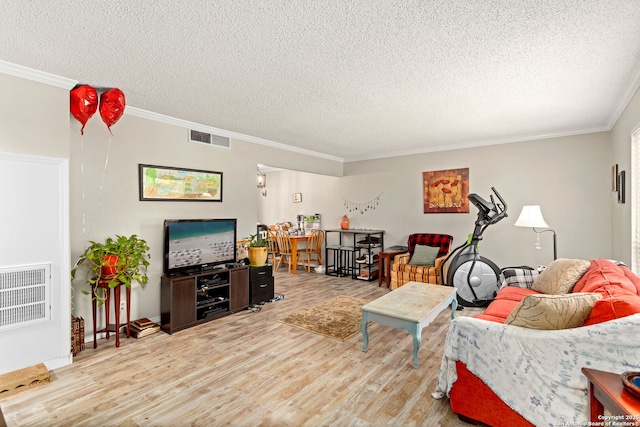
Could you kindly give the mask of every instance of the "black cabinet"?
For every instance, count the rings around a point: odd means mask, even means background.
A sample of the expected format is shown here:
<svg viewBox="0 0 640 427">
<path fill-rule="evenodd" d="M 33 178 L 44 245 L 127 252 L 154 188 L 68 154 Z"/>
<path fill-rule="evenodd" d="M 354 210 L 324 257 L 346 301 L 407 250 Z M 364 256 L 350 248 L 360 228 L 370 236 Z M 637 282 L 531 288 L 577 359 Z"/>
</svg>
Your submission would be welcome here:
<svg viewBox="0 0 640 427">
<path fill-rule="evenodd" d="M 163 276 L 161 280 L 161 327 L 165 332 L 172 333 L 231 313 L 247 307 L 249 303 L 248 270 L 246 266 L 227 269 L 222 269 L 190 275 Z"/>
<path fill-rule="evenodd" d="M 262 302 L 267 302 L 274 298 L 274 279 L 272 269 L 272 264 L 259 267 L 249 267 L 249 294 L 250 304 L 259 304 Z"/>
</svg>

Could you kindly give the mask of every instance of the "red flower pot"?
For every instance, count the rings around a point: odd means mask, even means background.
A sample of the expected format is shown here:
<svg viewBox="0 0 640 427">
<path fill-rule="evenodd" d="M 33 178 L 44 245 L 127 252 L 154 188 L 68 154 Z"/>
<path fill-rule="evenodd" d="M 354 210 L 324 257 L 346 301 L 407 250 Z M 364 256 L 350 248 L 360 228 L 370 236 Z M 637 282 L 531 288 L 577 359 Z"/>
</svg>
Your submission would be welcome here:
<svg viewBox="0 0 640 427">
<path fill-rule="evenodd" d="M 121 271 L 123 267 L 117 265 L 120 261 L 120 257 L 116 255 L 108 255 L 103 257 L 102 262 L 101 272 L 103 277 L 108 276 L 113 276 L 117 275 L 119 271 Z"/>
</svg>

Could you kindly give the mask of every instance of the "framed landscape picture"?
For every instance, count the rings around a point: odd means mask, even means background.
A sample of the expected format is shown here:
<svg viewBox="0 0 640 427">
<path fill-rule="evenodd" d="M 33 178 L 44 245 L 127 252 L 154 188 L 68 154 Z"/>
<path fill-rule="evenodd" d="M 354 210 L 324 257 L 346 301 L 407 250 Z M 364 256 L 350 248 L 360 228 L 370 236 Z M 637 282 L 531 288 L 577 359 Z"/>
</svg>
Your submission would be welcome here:
<svg viewBox="0 0 640 427">
<path fill-rule="evenodd" d="M 222 202 L 222 172 L 151 165 L 139 164 L 139 196 L 141 201 L 199 201 Z"/>
<path fill-rule="evenodd" d="M 469 193 L 469 168 L 423 172 L 423 197 L 424 213 L 469 213 L 469 202 L 467 197 Z"/>
</svg>

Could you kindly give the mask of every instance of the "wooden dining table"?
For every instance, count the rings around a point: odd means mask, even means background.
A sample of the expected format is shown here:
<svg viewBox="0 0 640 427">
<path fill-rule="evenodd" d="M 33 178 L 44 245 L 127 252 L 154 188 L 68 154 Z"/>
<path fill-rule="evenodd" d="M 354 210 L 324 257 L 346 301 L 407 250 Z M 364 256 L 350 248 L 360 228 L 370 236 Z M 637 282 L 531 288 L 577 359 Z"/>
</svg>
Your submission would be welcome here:
<svg viewBox="0 0 640 427">
<path fill-rule="evenodd" d="M 305 243 L 308 242 L 309 235 L 301 236 L 297 236 L 292 235 L 291 237 L 290 235 L 292 254 L 291 256 L 292 260 L 292 273 L 295 274 L 297 273 L 297 266 L 298 260 L 297 262 L 298 243 L 301 242 Z"/>
</svg>

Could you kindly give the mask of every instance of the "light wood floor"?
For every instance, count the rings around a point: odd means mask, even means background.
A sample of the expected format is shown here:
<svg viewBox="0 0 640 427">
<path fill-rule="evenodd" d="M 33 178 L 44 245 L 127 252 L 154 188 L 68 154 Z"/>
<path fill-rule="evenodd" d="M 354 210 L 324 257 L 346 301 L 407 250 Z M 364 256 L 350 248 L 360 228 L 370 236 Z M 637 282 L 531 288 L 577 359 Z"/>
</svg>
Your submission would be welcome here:
<svg viewBox="0 0 640 427">
<path fill-rule="evenodd" d="M 8 426 L 219 426 L 467 426 L 452 413 L 447 399 L 435 400 L 429 395 L 435 389 L 445 335 L 450 321 L 448 310 L 443 311 L 433 323 L 423 330 L 419 369 L 412 368 L 412 339 L 406 330 L 388 328 L 372 322 L 369 327 L 369 348 L 367 353 L 361 352 L 362 338 L 360 333 L 342 342 L 283 324 L 275 320 L 300 308 L 319 303 L 336 296 L 345 295 L 372 300 L 388 292 L 385 287 L 379 288 L 378 284 L 299 271 L 295 276 L 282 272 L 276 273 L 275 292 L 285 294 L 284 300 L 265 304 L 260 312 L 245 311 L 170 335 L 161 332 L 138 340 L 124 338 L 116 349 L 114 339 L 99 341 L 96 351 L 88 341 L 87 349 L 76 356 L 72 365 L 52 371 L 52 383 L 1 399 L 0 405 Z M 467 308 L 456 315 L 472 315 L 480 310 Z"/>
</svg>

